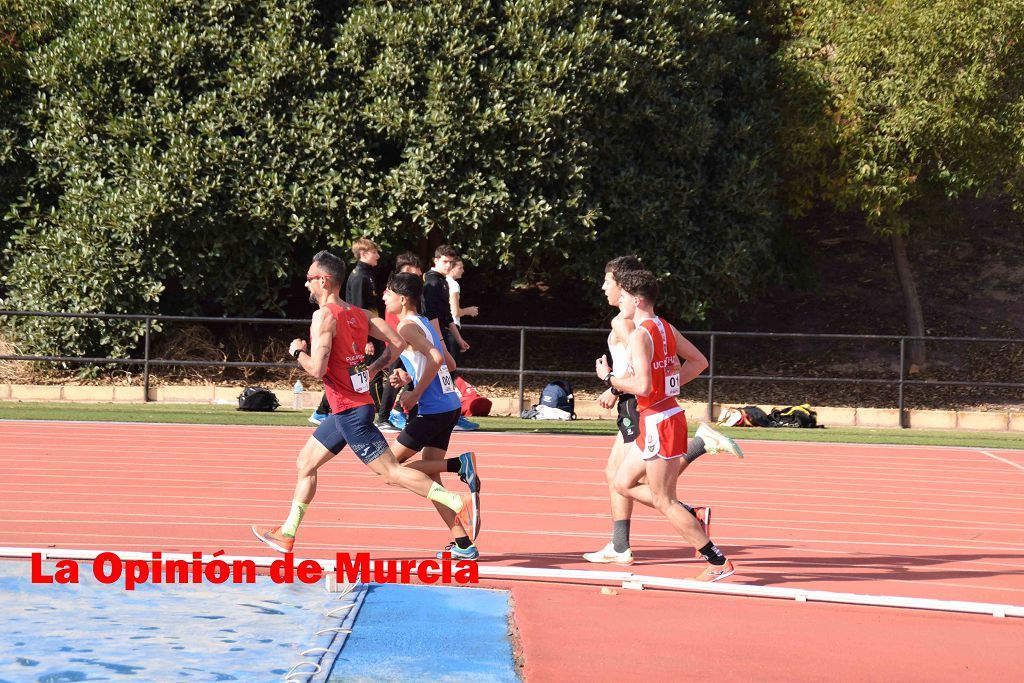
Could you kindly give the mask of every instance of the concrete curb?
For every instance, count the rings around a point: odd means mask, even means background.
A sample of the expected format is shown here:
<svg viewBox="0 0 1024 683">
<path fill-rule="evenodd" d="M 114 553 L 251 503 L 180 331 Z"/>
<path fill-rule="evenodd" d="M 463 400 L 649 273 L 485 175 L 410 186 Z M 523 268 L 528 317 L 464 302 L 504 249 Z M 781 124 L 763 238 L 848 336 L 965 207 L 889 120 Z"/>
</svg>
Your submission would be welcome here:
<svg viewBox="0 0 1024 683">
<path fill-rule="evenodd" d="M 0 384 L 0 400 L 35 402 L 143 403 L 143 387 L 124 386 L 38 385 Z M 907 410 L 908 427 L 915 429 L 1024 432 L 1024 405 L 1021 411 L 981 411 Z M 184 385 L 166 385 L 149 388 L 150 402 L 193 404 L 234 404 L 244 386 Z M 891 408 L 814 406 L 820 424 L 833 427 L 848 426 L 879 428 L 899 428 L 899 411 Z M 282 406 L 312 409 L 320 404 L 321 391 L 304 391 L 297 397 L 290 388 L 271 387 Z M 595 400 L 576 400 L 576 413 L 582 419 L 616 419 L 615 410 L 602 409 Z M 506 416 L 519 414 L 517 398 L 492 398 L 492 416 Z M 706 403 L 681 401 L 690 421 L 708 419 Z M 714 404 L 713 419 L 725 408 L 738 406 L 731 404 Z M 539 400 L 539 396 L 530 395 L 526 401 L 527 409 Z M 774 406 L 760 406 L 768 413 Z"/>
</svg>

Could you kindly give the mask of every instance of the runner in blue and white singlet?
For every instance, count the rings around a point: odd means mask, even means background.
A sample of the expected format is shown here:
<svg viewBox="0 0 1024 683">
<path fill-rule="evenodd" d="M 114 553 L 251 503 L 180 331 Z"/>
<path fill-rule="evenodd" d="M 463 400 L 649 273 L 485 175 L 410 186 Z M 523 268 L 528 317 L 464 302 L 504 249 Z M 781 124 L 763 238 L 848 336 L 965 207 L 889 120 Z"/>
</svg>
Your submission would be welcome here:
<svg viewBox="0 0 1024 683">
<path fill-rule="evenodd" d="M 429 415 L 448 412 L 461 408 L 459 395 L 446 364 L 442 364 L 434 377 L 418 399 L 418 414 Z M 419 385 L 423 377 L 427 359 L 425 355 L 414 349 L 407 347 L 401 354 L 401 362 L 411 377 L 415 387 Z M 443 357 L 444 347 L 432 325 L 422 315 L 416 314 L 404 318 L 416 324 Z"/>
<path fill-rule="evenodd" d="M 465 526 L 445 509 L 437 509 L 452 534 L 452 541 L 437 556 L 449 553 L 455 559 L 476 559 L 479 554 L 473 541 L 480 530 L 480 481 L 477 475 L 475 455 L 470 451 L 455 458 L 445 458 L 452 433 L 461 415 L 461 400 L 449 371 L 454 364 L 434 326 L 418 312 L 423 286 L 422 279 L 408 273 L 397 273 L 390 278 L 384 296 L 386 310 L 398 318 L 397 331 L 407 346 L 400 356 L 404 369 L 395 369 L 389 381 L 396 388 L 412 383 L 412 389 L 403 392 L 397 400 L 411 416 L 392 447 L 399 462 L 428 474 L 439 484 L 442 473 L 456 473 L 469 487 L 472 502 L 469 524 Z M 420 461 L 407 462 L 418 453 L 423 457 Z"/>
</svg>

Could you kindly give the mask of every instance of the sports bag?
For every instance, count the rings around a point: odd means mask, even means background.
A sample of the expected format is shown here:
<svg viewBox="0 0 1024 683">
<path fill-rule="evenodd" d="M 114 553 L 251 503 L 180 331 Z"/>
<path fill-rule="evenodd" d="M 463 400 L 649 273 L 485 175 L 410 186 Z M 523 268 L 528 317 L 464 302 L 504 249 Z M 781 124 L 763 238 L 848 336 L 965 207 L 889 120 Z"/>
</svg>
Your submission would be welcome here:
<svg viewBox="0 0 1024 683">
<path fill-rule="evenodd" d="M 572 387 L 570 383 L 560 380 L 554 380 L 545 386 L 541 395 L 541 400 L 540 405 L 564 411 L 572 416 L 572 419 L 576 419 L 574 408 L 574 396 Z"/>
<path fill-rule="evenodd" d="M 461 411 L 463 416 L 469 417 L 489 415 L 493 402 L 489 399 L 480 395 L 475 387 L 467 383 L 462 377 L 455 378 L 455 384 L 461 398 Z"/>
<path fill-rule="evenodd" d="M 778 409 L 773 409 L 770 414 L 771 419 L 776 422 L 779 426 L 787 426 L 805 428 L 813 428 L 817 427 L 817 414 L 807 403 Z"/>
<path fill-rule="evenodd" d="M 265 412 L 270 412 L 276 409 L 280 404 L 275 394 L 266 388 L 258 387 L 248 387 L 238 396 L 238 410 L 246 411 Z"/>
</svg>

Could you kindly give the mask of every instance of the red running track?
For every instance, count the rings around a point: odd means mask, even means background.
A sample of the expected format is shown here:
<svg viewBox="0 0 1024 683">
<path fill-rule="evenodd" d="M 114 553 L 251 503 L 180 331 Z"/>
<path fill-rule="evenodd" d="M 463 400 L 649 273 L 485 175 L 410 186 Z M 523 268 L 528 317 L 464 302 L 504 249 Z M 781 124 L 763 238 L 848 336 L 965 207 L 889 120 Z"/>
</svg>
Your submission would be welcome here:
<svg viewBox="0 0 1024 683">
<path fill-rule="evenodd" d="M 712 537 L 739 567 L 731 581 L 767 586 L 1024 605 L 1024 451 L 744 441 L 747 460 L 705 455 L 680 478 L 680 499 L 714 507 Z M 527 679 L 662 677 L 704 670 L 726 680 L 867 679 L 934 680 L 945 676 L 981 680 L 1020 672 L 1024 620 L 659 591 L 601 593 L 597 587 L 540 582 L 494 582 L 512 587 Z M 310 432 L 301 428 L 21 422 L 0 422 L 0 546 L 80 548 L 100 550 L 270 554 L 248 531 L 249 523 L 278 523 L 287 512 L 294 480 L 294 457 Z M 607 543 L 610 525 L 603 469 L 611 437 L 474 433 L 455 434 L 452 451 L 476 450 L 483 483 L 484 530 L 479 541 L 483 562 L 537 568 L 596 569 L 579 555 Z M 303 523 L 296 552 L 303 556 L 331 558 L 335 552 L 366 550 L 378 557 L 429 557 L 448 540 L 431 505 L 411 494 L 382 484 L 346 450 L 321 473 L 318 495 Z M 689 579 L 702 568 L 662 519 L 638 505 L 633 524 L 634 573 Z"/>
</svg>

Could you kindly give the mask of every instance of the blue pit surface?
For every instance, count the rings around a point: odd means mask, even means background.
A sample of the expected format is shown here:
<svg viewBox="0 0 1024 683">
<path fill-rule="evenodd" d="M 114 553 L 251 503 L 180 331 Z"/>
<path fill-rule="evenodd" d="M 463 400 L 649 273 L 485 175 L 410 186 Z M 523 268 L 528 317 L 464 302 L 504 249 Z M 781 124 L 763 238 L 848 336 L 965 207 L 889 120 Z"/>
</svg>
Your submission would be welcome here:
<svg viewBox="0 0 1024 683">
<path fill-rule="evenodd" d="M 90 562 L 80 561 L 80 584 L 32 584 L 29 562 L 0 560 L 0 683 L 99 681 L 281 681 L 297 662 L 321 662 L 325 669 L 315 676 L 294 674 L 291 681 L 383 681 L 432 680 L 517 681 L 508 637 L 509 599 L 506 591 L 399 585 L 364 585 L 345 598 L 325 591 L 322 584 L 275 584 L 265 575 L 252 584 L 139 584 L 134 591 L 124 591 L 123 584 L 101 585 L 93 578 Z M 353 629 L 351 634 L 316 633 L 339 625 Z M 358 605 L 327 618 L 327 612 L 355 600 Z M 44 574 L 54 574 L 54 564 L 44 562 Z M 326 648 L 304 657 L 300 653 L 311 648 Z M 310 673 L 314 668 L 307 664 L 296 671 Z"/>
<path fill-rule="evenodd" d="M 372 585 L 369 589 L 355 626 L 339 656 L 329 681 L 333 683 L 344 681 L 517 681 L 508 634 L 509 600 L 507 591 L 455 588 L 429 588 L 405 585 Z"/>
</svg>

